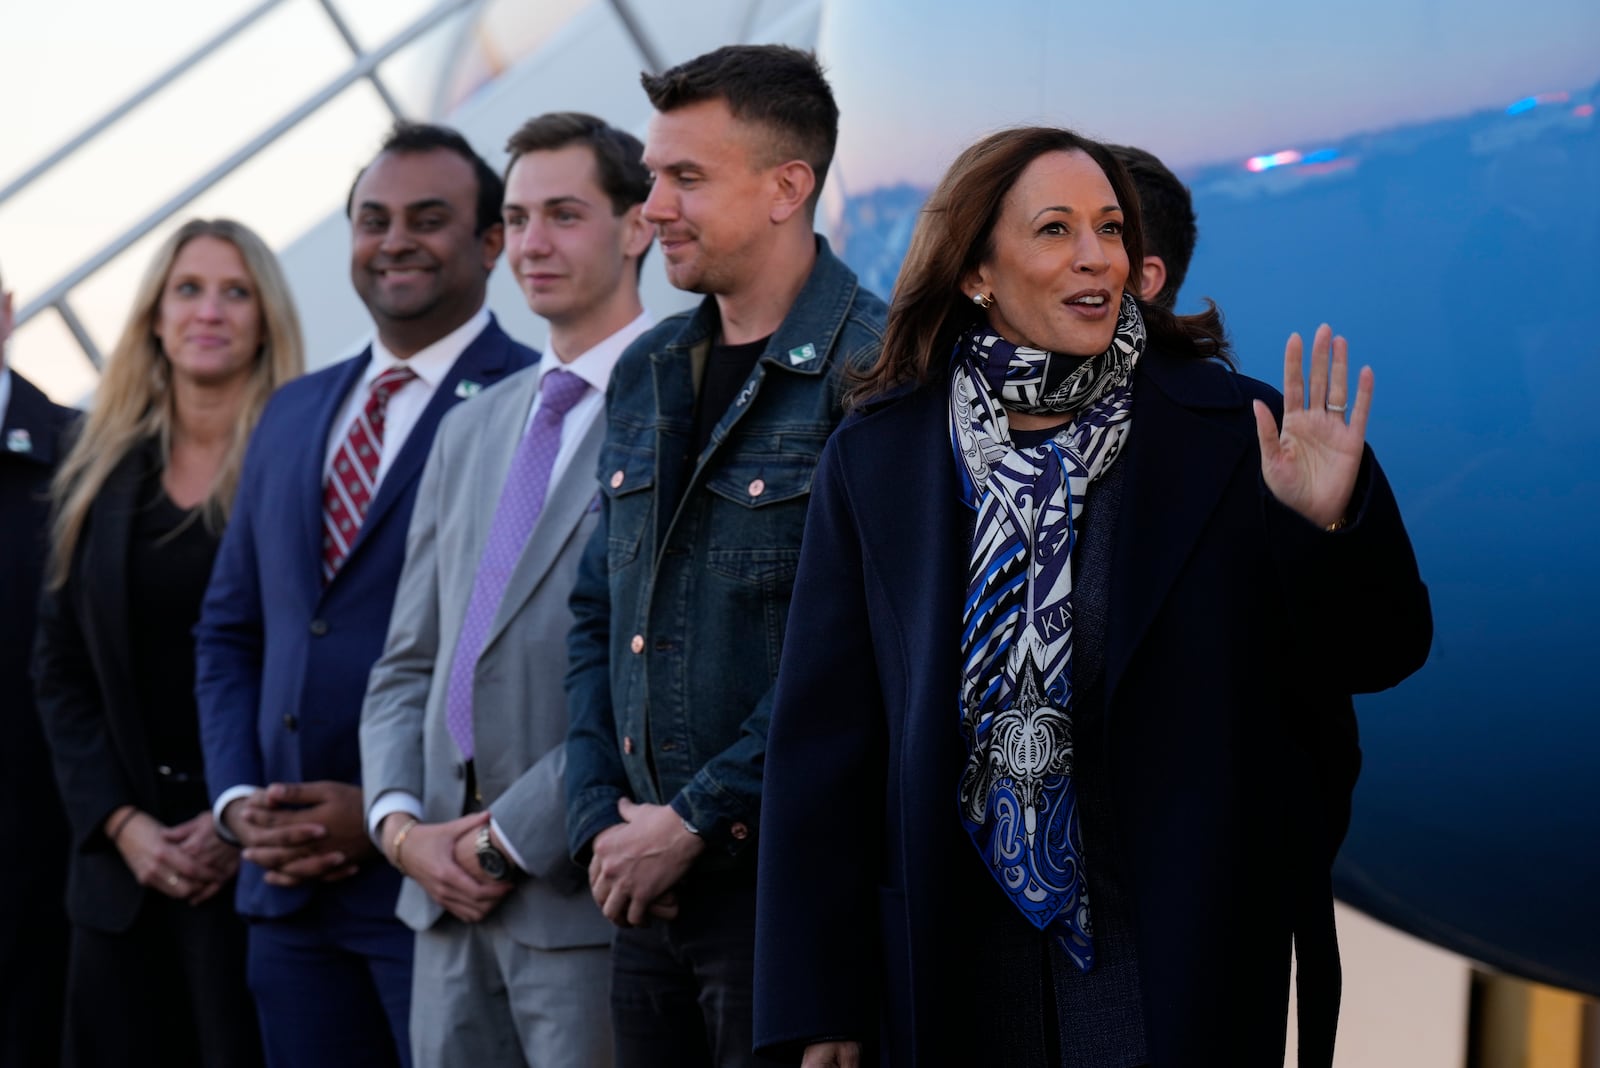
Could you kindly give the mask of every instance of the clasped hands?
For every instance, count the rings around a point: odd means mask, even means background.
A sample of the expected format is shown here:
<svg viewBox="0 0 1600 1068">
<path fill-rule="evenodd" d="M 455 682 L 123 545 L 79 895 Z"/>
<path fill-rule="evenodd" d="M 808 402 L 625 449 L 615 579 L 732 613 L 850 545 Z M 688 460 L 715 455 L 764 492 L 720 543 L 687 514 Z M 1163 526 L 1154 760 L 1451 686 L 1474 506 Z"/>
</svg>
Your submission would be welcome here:
<svg viewBox="0 0 1600 1068">
<path fill-rule="evenodd" d="M 671 919 L 677 915 L 678 905 L 672 890 L 705 847 L 703 840 L 686 828 L 683 821 L 670 806 L 638 804 L 624 797 L 617 803 L 622 822 L 611 826 L 594 837 L 588 875 L 593 897 L 607 918 L 620 927 L 646 926 L 650 918 Z"/>
<path fill-rule="evenodd" d="M 243 845 L 242 859 L 266 869 L 264 881 L 273 886 L 290 887 L 313 881 L 335 881 L 354 875 L 360 863 L 376 851 L 364 829 L 362 791 L 358 785 L 334 781 L 317 781 L 300 783 L 275 783 L 230 803 L 222 814 L 226 827 Z"/>
<path fill-rule="evenodd" d="M 124 806 L 107 819 L 107 828 L 116 828 L 114 843 L 138 883 L 175 899 L 198 905 L 215 895 L 238 870 L 239 852 L 216 835 L 211 812 L 204 811 L 178 825 L 166 826 L 150 814 Z"/>
<path fill-rule="evenodd" d="M 380 832 L 384 853 L 394 865 L 419 884 L 434 901 L 462 922 L 475 923 L 485 919 L 511 890 L 513 884 L 493 879 L 482 868 L 477 857 L 476 840 L 479 829 L 490 823 L 490 812 L 481 811 L 442 823 L 414 822 L 411 815 L 399 811 L 385 816 Z M 504 845 L 496 840 L 495 844 L 504 852 Z"/>
<path fill-rule="evenodd" d="M 1347 341 L 1342 337 L 1334 337 L 1328 324 L 1322 324 L 1314 336 L 1309 379 L 1303 369 L 1303 341 L 1298 333 L 1292 334 L 1286 346 L 1284 369 L 1284 416 L 1281 429 L 1274 422 L 1269 408 L 1259 400 L 1253 403 L 1265 484 L 1280 503 L 1321 527 L 1331 527 L 1349 518 L 1347 512 L 1364 452 L 1364 437 L 1373 389 L 1373 372 L 1369 366 L 1361 369 L 1353 402 L 1349 396 Z"/>
</svg>

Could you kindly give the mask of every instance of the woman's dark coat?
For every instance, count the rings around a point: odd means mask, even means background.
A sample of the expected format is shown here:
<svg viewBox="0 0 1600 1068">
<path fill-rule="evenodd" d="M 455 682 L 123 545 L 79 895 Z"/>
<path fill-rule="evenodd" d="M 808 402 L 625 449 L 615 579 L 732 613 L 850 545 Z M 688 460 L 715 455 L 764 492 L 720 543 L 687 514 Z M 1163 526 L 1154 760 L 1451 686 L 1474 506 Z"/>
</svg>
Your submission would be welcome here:
<svg viewBox="0 0 1600 1068">
<path fill-rule="evenodd" d="M 93 501 L 78 540 L 65 586 L 46 592 L 41 602 L 33 668 L 40 714 L 53 755 L 56 776 L 72 830 L 72 856 L 67 885 L 67 911 L 74 925 L 110 933 L 125 932 L 133 923 L 147 892 L 136 880 L 115 845 L 103 833 L 104 820 L 126 803 L 148 812 L 159 811 L 158 780 L 143 713 L 136 703 L 128 615 L 128 555 L 140 488 L 148 460 L 146 446 L 134 446 L 112 471 Z"/>
<path fill-rule="evenodd" d="M 1431 640 L 1430 606 L 1391 489 L 1368 450 L 1344 530 L 1328 534 L 1277 504 L 1263 485 L 1250 400 L 1263 399 L 1281 419 L 1281 398 L 1270 388 L 1211 363 L 1148 352 L 1135 371 L 1133 419 L 1110 580 L 1104 720 L 1120 871 L 1135 927 L 1150 1053 L 1155 1066 L 1279 1065 L 1283 1057 L 1292 938 L 1300 961 L 1301 1065 L 1330 1064 L 1339 983 L 1328 880 L 1360 761 L 1350 694 L 1390 688 L 1424 663 Z M 964 757 L 957 712 L 959 629 L 973 513 L 960 502 L 948 430 L 947 385 L 942 381 L 866 410 L 841 426 L 822 457 L 813 494 L 769 737 L 761 834 L 755 1013 L 758 1046 L 786 1050 L 826 1038 L 878 1039 L 885 1064 L 984 1063 L 983 1053 L 962 1047 L 970 1015 L 963 994 L 986 979 L 966 963 L 978 930 L 955 903 L 994 889 L 957 817 L 957 788 Z"/>
</svg>

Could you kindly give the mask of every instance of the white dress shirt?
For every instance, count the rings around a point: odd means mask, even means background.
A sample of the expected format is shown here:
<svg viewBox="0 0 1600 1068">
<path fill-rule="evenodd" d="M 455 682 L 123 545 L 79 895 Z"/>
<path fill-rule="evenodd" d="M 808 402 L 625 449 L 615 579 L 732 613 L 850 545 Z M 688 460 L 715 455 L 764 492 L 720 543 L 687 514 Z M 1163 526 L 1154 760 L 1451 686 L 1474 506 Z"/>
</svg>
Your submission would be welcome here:
<svg viewBox="0 0 1600 1068">
<path fill-rule="evenodd" d="M 605 392 L 612 369 L 629 344 L 652 326 L 654 321 L 646 311 L 623 328 L 566 363 L 553 349 L 536 366 L 540 384 L 523 425 L 523 434 L 527 435 L 542 401 L 543 376 L 559 368 L 581 377 L 590 387 L 563 419 L 559 450 L 551 471 L 550 484 L 554 485 L 569 464 L 579 445 L 593 424 L 603 414 Z M 396 812 L 403 812 L 422 820 L 423 807 L 420 799 L 406 791 L 388 790 L 375 800 L 369 812 L 368 826 L 370 835 L 381 846 L 380 828 L 384 818 Z M 526 872 L 527 866 L 499 825 L 491 817 L 491 825 L 510 860 Z"/>
<path fill-rule="evenodd" d="M 568 362 L 563 362 L 559 353 L 551 352 L 555 359 L 542 359 L 536 368 L 541 382 L 524 424 L 524 435 L 531 429 L 534 418 L 542 402 L 542 378 L 552 370 L 563 369 L 584 379 L 591 387 L 565 416 L 562 424 L 561 445 L 550 476 L 551 484 L 559 479 L 592 424 L 603 413 L 605 393 L 612 369 L 629 344 L 653 325 L 654 321 L 648 312 L 641 312 L 640 316 L 618 331 Z"/>
<path fill-rule="evenodd" d="M 324 459 L 324 482 L 350 429 L 367 403 L 373 382 L 385 371 L 402 363 L 417 375 L 391 394 L 385 412 L 383 440 L 371 497 L 376 498 L 381 483 L 436 390 L 461 355 L 492 321 L 485 305 L 458 328 L 404 360 L 395 356 L 376 335 L 370 340 L 371 357 L 359 380 L 353 385 L 329 430 Z M 254 792 L 259 786 L 239 783 L 221 792 L 212 808 L 218 835 L 231 842 L 233 834 L 224 827 L 222 816 L 229 804 Z"/>
<path fill-rule="evenodd" d="M 387 472 L 439 386 L 460 356 L 490 323 L 487 307 L 483 307 L 461 326 L 404 360 L 393 355 L 376 336 L 370 342 L 371 358 L 361 377 L 348 394 L 329 432 L 325 450 L 324 480 L 332 469 L 337 453 L 369 399 L 372 385 L 381 374 L 394 367 L 404 365 L 417 375 L 391 394 L 385 411 L 383 443 L 372 493 L 374 498 Z"/>
</svg>

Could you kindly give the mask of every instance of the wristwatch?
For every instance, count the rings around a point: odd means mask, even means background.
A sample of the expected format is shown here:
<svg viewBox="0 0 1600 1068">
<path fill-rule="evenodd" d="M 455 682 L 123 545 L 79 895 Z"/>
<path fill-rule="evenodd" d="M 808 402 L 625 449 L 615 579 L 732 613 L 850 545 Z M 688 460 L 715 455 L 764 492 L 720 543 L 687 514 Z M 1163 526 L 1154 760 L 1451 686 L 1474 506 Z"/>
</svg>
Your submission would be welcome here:
<svg viewBox="0 0 1600 1068">
<path fill-rule="evenodd" d="M 494 845 L 490 831 L 490 827 L 486 824 L 478 830 L 475 842 L 476 857 L 483 871 L 491 878 L 500 882 L 513 882 L 516 868 L 502 851 Z"/>
</svg>

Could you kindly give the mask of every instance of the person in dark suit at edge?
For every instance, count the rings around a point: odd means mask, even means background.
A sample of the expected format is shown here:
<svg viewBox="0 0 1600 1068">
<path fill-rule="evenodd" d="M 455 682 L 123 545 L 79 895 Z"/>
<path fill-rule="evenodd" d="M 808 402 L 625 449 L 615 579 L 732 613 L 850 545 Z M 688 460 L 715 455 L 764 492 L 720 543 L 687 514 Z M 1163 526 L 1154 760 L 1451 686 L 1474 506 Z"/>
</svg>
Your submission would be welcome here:
<svg viewBox="0 0 1600 1068">
<path fill-rule="evenodd" d="M 486 283 L 503 246 L 500 179 L 457 132 L 436 125 L 398 124 L 351 189 L 352 283 L 374 321 L 375 337 L 364 352 L 284 388 L 269 406 L 250 444 L 232 523 L 220 549 L 197 632 L 197 689 L 210 791 L 218 824 L 245 846 L 236 904 L 250 923 L 249 973 L 270 1065 L 280 1068 L 407 1064 L 413 935 L 395 916 L 400 874 L 383 861 L 364 828 L 358 730 L 369 670 L 382 651 L 418 483 L 439 421 L 447 410 L 538 360 L 536 353 L 506 336 L 485 307 Z"/>
<path fill-rule="evenodd" d="M 0 280 L 0 607 L 0 727 L 6 742 L 0 749 L 0 852 L 13 866 L 0 900 L 0 1066 L 47 1064 L 59 1053 L 68 937 L 64 900 L 69 834 L 36 711 L 28 660 L 34 637 L 37 602 L 47 550 L 48 487 L 64 448 L 63 433 L 76 417 L 74 410 L 52 403 L 40 390 L 7 366 L 6 347 L 14 322 L 13 297 Z"/>
<path fill-rule="evenodd" d="M 259 1066 L 260 1042 L 245 978 L 245 930 L 230 901 L 239 852 L 217 835 L 206 795 L 193 686 L 193 627 L 236 488 L 249 433 L 275 388 L 302 371 L 299 321 L 277 260 L 257 235 L 231 220 L 193 220 L 178 228 L 155 255 L 79 434 L 55 482 L 52 564 L 41 608 L 35 672 L 42 720 L 74 833 L 67 901 L 73 927 L 63 1059 L 75 1067 L 124 1065 L 131 1049 L 159 1050 L 163 1065 Z"/>
</svg>

